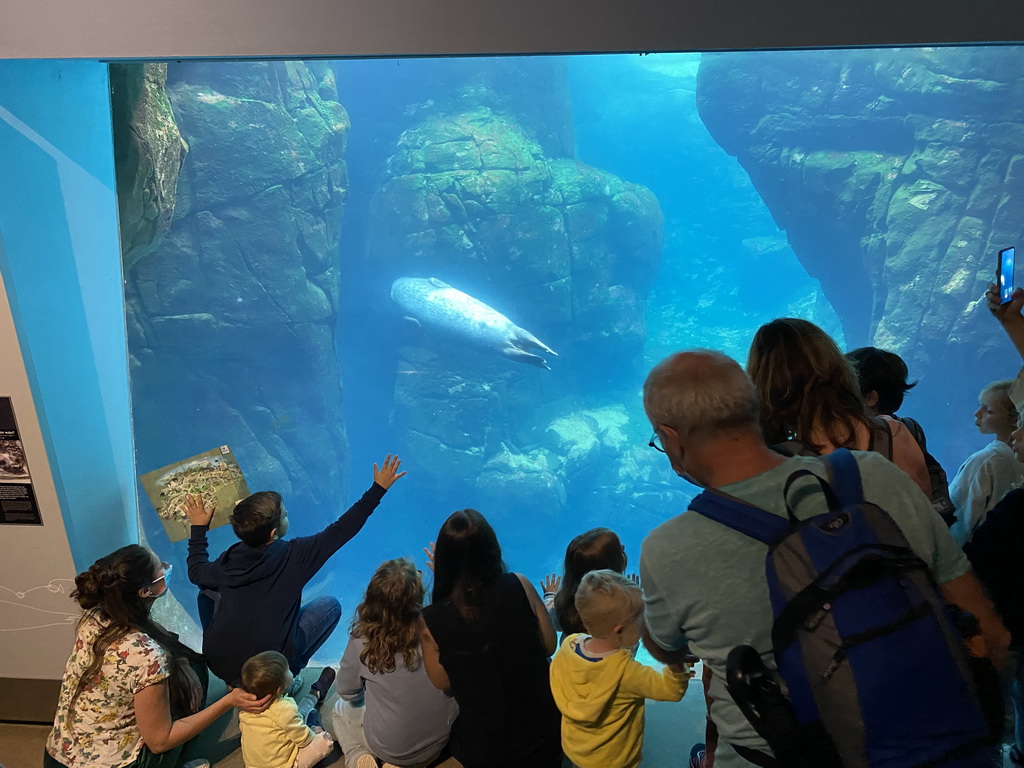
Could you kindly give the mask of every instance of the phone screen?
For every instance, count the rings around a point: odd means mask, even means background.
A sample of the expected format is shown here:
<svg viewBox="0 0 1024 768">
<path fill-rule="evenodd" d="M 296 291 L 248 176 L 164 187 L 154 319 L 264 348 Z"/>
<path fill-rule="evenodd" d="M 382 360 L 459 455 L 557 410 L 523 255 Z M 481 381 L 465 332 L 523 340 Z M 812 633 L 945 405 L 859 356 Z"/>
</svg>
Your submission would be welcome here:
<svg viewBox="0 0 1024 768">
<path fill-rule="evenodd" d="M 1015 247 L 1008 247 L 999 251 L 999 265 L 998 270 L 1000 301 L 1004 304 L 1009 302 L 1014 289 L 1014 267 Z"/>
</svg>

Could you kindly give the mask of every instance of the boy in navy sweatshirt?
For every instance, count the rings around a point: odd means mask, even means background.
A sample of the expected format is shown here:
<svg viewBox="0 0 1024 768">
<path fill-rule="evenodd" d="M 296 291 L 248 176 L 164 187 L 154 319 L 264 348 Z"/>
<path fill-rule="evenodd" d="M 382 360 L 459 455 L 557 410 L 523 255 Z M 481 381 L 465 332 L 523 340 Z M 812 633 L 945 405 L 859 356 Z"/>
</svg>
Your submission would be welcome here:
<svg viewBox="0 0 1024 768">
<path fill-rule="evenodd" d="M 292 673 L 297 676 L 334 630 L 341 618 L 341 602 L 327 595 L 301 606 L 302 590 L 329 558 L 358 533 L 393 482 L 407 473 L 398 471 L 400 459 L 389 454 L 380 468 L 373 464 L 374 483 L 348 511 L 317 535 L 284 541 L 289 518 L 277 492 L 257 492 L 239 502 L 231 514 L 232 529 L 241 541 L 226 550 L 213 562 L 209 562 L 207 532 L 214 510 L 204 508 L 201 498 L 189 496 L 184 507 L 192 525 L 187 563 L 189 580 L 203 590 L 211 590 L 220 595 L 214 608 L 211 598 L 200 594 L 200 614 L 204 630 L 202 651 L 212 672 L 233 687 L 239 685 L 242 666 L 247 659 L 266 650 L 280 651 L 288 660 Z"/>
</svg>

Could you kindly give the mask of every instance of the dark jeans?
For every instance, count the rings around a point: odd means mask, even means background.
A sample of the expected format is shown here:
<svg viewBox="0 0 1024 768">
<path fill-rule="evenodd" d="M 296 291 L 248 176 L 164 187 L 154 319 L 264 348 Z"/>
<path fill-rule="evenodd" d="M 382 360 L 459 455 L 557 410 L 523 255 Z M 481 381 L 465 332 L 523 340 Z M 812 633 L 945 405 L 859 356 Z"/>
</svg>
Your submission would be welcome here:
<svg viewBox="0 0 1024 768">
<path fill-rule="evenodd" d="M 289 659 L 289 665 L 292 673 L 297 675 L 308 663 L 314 653 L 320 649 L 336 628 L 342 617 L 342 609 L 340 601 L 333 597 L 325 596 L 315 599 L 301 608 L 298 620 L 295 648 Z"/>
<path fill-rule="evenodd" d="M 337 626 L 342 616 L 342 608 L 340 603 L 335 597 L 323 596 L 313 600 L 300 609 L 296 634 L 295 646 L 288 659 L 291 672 L 296 675 L 306 666 L 314 653 L 321 648 Z M 198 596 L 198 611 L 202 627 L 205 631 L 216 612 L 220 594 L 215 590 L 203 589 Z"/>
</svg>

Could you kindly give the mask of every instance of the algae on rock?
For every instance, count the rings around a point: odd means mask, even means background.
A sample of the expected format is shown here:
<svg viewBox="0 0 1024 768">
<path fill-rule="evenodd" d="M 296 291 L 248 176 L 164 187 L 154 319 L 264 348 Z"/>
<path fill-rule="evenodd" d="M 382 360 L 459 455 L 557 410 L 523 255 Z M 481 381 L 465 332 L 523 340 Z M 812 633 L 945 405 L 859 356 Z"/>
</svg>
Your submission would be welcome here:
<svg viewBox="0 0 1024 768">
<path fill-rule="evenodd" d="M 174 220 L 167 237 L 125 274 L 137 454 L 140 468 L 162 465 L 208 446 L 229 442 L 253 487 L 273 488 L 289 496 L 289 504 L 308 513 L 312 524 L 332 519 L 345 500 L 348 446 L 341 409 L 341 382 L 335 349 L 339 270 L 338 243 L 347 182 L 344 158 L 349 121 L 338 99 L 331 69 L 321 64 L 283 61 L 250 63 L 194 62 L 168 65 L 167 90 L 176 121 L 190 148 L 178 181 Z"/>
</svg>

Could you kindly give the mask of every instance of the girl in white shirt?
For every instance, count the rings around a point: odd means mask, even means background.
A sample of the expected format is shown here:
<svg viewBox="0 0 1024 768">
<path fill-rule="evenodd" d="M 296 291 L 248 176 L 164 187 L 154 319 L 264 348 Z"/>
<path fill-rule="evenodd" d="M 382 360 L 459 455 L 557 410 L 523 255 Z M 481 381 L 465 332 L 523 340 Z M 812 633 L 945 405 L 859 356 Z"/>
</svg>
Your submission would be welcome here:
<svg viewBox="0 0 1024 768">
<path fill-rule="evenodd" d="M 1024 465 L 1017 461 L 1008 443 L 1017 421 L 1017 411 L 1008 394 L 1013 381 L 1007 379 L 993 382 L 986 386 L 979 395 L 979 407 L 975 414 L 975 422 L 980 433 L 994 436 L 991 443 L 969 457 L 960 468 L 950 486 L 950 497 L 955 507 L 958 519 L 950 530 L 961 547 L 969 540 L 972 533 L 984 520 L 989 510 L 1014 486 L 1024 481 Z"/>
</svg>

